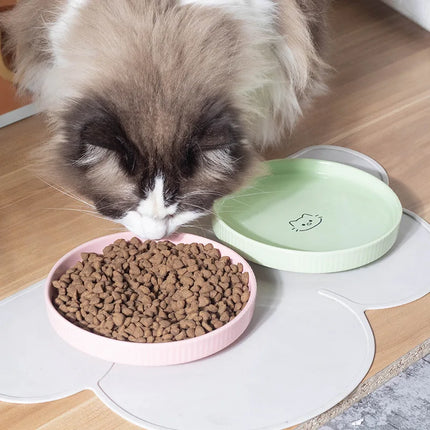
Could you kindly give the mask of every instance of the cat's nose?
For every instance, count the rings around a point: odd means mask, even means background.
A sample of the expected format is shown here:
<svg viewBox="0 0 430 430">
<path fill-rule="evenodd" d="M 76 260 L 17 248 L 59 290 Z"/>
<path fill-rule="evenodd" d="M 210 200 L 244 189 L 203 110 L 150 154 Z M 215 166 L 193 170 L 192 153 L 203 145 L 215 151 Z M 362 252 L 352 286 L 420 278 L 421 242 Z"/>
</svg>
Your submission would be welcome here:
<svg viewBox="0 0 430 430">
<path fill-rule="evenodd" d="M 149 239 L 154 240 L 163 238 L 169 234 L 168 225 L 169 227 L 168 218 L 161 219 L 157 219 L 153 217 L 148 216 L 144 216 L 140 214 L 136 211 L 131 211 L 123 218 L 119 221 L 124 225 L 132 232 L 138 236 L 142 239 Z"/>
<path fill-rule="evenodd" d="M 153 240 L 160 239 L 164 238 L 167 234 L 168 230 L 168 223 L 163 220 L 155 220 L 155 219 L 151 221 L 153 222 L 144 221 L 145 225 L 144 226 L 145 235 L 147 239 L 151 239 Z"/>
</svg>

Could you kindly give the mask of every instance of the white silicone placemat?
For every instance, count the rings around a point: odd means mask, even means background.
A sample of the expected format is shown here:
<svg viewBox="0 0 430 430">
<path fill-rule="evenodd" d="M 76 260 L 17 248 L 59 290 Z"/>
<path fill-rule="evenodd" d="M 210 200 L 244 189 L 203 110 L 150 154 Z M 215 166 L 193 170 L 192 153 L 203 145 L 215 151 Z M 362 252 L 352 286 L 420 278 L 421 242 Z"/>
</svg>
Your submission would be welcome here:
<svg viewBox="0 0 430 430">
<path fill-rule="evenodd" d="M 0 302 L 0 341 L 6 354 L 0 354 L 0 399 L 11 402 L 30 403 L 57 399 L 87 388 L 92 389 L 112 410 L 132 422 L 147 429 L 207 430 L 218 429 L 233 430 L 282 429 L 310 418 L 328 409 L 346 396 L 359 384 L 371 365 L 374 354 L 374 338 L 364 314 L 365 309 L 390 307 L 409 302 L 430 292 L 430 269 L 427 256 L 430 250 L 430 226 L 410 211 L 404 211 L 398 242 L 386 256 L 370 265 L 347 272 L 328 274 L 303 274 L 279 271 L 254 265 L 258 286 L 256 311 L 250 326 L 242 337 L 227 349 L 211 357 L 188 364 L 165 367 L 138 367 L 117 365 L 92 358 L 69 347 L 51 329 L 45 315 L 42 282 Z M 349 154 L 348 164 L 357 166 L 368 158 L 347 149 L 330 147 L 324 154 L 332 154 L 332 161 L 341 161 Z M 384 172 L 372 159 L 366 166 L 359 165 L 384 180 Z M 325 147 L 312 147 L 298 155 L 306 157 L 322 153 Z"/>
</svg>

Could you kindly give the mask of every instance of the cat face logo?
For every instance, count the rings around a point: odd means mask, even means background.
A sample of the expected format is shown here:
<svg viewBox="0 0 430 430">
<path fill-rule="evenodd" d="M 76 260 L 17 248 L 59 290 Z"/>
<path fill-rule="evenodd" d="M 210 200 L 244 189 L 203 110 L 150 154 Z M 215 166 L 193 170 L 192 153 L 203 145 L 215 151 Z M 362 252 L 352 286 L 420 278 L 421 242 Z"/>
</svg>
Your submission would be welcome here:
<svg viewBox="0 0 430 430">
<path fill-rule="evenodd" d="M 294 231 L 298 232 L 301 231 L 307 231 L 319 225 L 322 221 L 322 217 L 318 215 L 312 215 L 304 213 L 301 217 L 300 217 L 295 220 L 291 220 L 289 223 L 292 227 Z"/>
</svg>

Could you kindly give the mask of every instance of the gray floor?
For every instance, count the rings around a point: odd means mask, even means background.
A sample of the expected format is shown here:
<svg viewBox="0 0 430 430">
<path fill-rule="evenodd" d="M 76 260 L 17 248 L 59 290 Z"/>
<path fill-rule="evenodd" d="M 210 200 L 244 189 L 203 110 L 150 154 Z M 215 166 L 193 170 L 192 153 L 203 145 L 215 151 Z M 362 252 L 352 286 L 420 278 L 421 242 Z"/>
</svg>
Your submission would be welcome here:
<svg viewBox="0 0 430 430">
<path fill-rule="evenodd" d="M 382 430 L 430 430 L 430 354 L 412 365 L 403 372 L 369 395 L 323 426 L 319 430 L 369 430 L 373 429 Z"/>
</svg>

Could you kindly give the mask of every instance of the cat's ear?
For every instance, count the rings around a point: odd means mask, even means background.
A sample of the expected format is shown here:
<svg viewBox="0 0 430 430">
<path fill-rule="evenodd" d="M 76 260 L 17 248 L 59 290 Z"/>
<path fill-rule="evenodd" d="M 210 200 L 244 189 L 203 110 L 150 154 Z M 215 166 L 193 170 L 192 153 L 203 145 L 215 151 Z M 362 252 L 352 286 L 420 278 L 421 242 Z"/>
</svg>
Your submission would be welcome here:
<svg viewBox="0 0 430 430">
<path fill-rule="evenodd" d="M 69 155 L 72 162 L 78 166 L 87 167 L 94 165 L 101 162 L 110 156 L 117 156 L 121 162 L 129 173 L 134 173 L 136 165 L 135 148 L 123 128 L 120 119 L 109 107 L 107 103 L 99 99 L 93 98 L 88 98 L 79 101 L 67 113 L 64 118 L 65 127 L 67 140 L 70 147 Z"/>
</svg>

